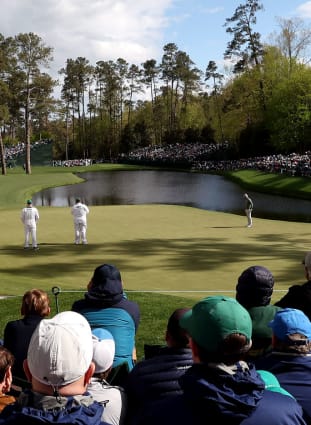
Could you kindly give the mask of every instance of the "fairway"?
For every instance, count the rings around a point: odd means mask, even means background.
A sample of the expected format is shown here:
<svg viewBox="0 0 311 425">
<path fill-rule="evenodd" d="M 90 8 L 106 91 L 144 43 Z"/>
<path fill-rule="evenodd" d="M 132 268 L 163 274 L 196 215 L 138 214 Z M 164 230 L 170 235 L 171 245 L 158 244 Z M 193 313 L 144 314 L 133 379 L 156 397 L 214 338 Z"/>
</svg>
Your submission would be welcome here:
<svg viewBox="0 0 311 425">
<path fill-rule="evenodd" d="M 50 291 L 53 286 L 58 286 L 63 290 L 84 291 L 95 267 L 103 263 L 111 263 L 120 268 L 126 291 L 154 291 L 192 298 L 198 298 L 217 293 L 234 294 L 237 278 L 244 269 L 252 265 L 264 265 L 272 271 L 276 281 L 274 298 L 278 298 L 278 291 L 285 291 L 290 284 L 304 282 L 303 270 L 301 262 L 305 251 L 310 249 L 309 224 L 259 219 L 254 216 L 254 228 L 246 228 L 246 216 L 200 210 L 189 207 L 165 205 L 101 206 L 91 207 L 88 222 L 88 246 L 73 245 L 73 225 L 69 208 L 39 207 L 40 217 L 38 232 L 39 251 L 23 250 L 23 227 L 19 219 L 20 209 L 0 210 L 1 242 L 0 252 L 1 260 L 1 295 L 21 295 L 30 288 L 37 287 Z"/>
</svg>

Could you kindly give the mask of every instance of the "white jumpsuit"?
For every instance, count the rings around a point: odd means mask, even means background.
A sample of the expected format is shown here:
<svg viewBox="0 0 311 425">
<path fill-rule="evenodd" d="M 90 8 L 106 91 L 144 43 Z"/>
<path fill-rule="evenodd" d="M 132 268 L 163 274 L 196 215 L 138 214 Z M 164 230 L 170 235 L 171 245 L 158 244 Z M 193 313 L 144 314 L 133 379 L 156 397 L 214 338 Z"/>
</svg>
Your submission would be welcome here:
<svg viewBox="0 0 311 425">
<path fill-rule="evenodd" d="M 86 234 L 87 224 L 87 219 L 86 217 L 89 212 L 89 211 L 88 207 L 84 204 L 80 202 L 78 202 L 72 207 L 71 212 L 74 218 L 75 243 L 75 244 L 79 244 L 81 241 L 83 244 L 87 244 Z"/>
<path fill-rule="evenodd" d="M 21 221 L 23 222 L 24 226 L 25 239 L 24 243 L 24 247 L 27 248 L 29 247 L 30 239 L 31 236 L 32 246 L 33 248 L 37 248 L 37 242 L 36 231 L 37 223 L 39 219 L 39 214 L 37 208 L 34 207 L 30 205 L 22 209 L 21 216 Z"/>
</svg>

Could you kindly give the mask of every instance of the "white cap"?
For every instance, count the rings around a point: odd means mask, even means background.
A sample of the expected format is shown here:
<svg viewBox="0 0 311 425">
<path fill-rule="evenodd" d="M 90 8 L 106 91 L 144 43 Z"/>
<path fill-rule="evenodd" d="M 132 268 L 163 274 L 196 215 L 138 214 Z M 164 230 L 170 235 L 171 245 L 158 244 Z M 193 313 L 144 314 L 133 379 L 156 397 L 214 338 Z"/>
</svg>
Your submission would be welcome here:
<svg viewBox="0 0 311 425">
<path fill-rule="evenodd" d="M 95 364 L 95 373 L 101 373 L 106 371 L 112 366 L 114 358 L 115 352 L 115 342 L 111 333 L 105 329 L 101 328 L 96 328 L 92 330 L 93 334 L 93 361 Z"/>
<path fill-rule="evenodd" d="M 92 361 L 93 350 L 91 329 L 89 323 L 81 314 L 70 311 L 66 311 L 56 315 L 51 319 L 44 319 L 39 323 L 32 336 L 28 350 L 27 359 L 30 372 L 40 383 L 56 386 L 63 386 L 76 381 L 87 371 Z"/>
</svg>

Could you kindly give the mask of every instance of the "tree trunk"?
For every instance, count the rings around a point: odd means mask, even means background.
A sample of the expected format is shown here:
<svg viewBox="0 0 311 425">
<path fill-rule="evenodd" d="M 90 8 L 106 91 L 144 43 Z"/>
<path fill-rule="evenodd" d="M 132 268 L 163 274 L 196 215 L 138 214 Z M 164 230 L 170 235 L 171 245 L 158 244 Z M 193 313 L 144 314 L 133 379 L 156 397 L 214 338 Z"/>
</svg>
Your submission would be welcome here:
<svg viewBox="0 0 311 425">
<path fill-rule="evenodd" d="M 30 114 L 29 110 L 30 104 L 30 90 L 28 89 L 26 104 L 25 111 L 25 136 L 26 140 L 25 141 L 26 145 L 25 164 L 25 170 L 26 174 L 31 174 L 31 155 L 30 150 L 31 152 L 30 145 Z"/>
<path fill-rule="evenodd" d="M 4 148 L 2 136 L 1 129 L 0 132 L 0 155 L 2 167 L 2 175 L 6 175 L 7 174 L 6 169 L 6 164 Z"/>
</svg>

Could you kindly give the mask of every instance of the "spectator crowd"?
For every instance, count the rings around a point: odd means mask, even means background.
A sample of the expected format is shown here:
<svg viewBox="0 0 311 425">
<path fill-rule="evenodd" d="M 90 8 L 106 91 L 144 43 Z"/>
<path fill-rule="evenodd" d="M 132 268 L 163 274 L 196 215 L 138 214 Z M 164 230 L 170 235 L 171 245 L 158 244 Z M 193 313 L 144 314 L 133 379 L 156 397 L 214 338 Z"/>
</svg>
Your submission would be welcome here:
<svg viewBox="0 0 311 425">
<path fill-rule="evenodd" d="M 19 157 L 26 154 L 25 153 L 26 144 L 23 142 L 16 143 L 18 144 L 7 146 L 7 144 L 4 148 L 4 152 L 5 158 L 8 163 L 10 163 Z M 31 151 L 32 150 L 36 149 L 43 145 L 45 145 L 51 143 L 51 139 L 40 139 L 40 140 L 30 144 Z"/>
<path fill-rule="evenodd" d="M 229 147 L 228 142 L 218 144 L 174 144 L 163 146 L 150 146 L 138 149 L 120 157 L 120 161 L 153 165 L 182 166 L 189 168 L 194 171 L 207 172 L 213 172 L 234 171 L 244 169 L 253 169 L 267 172 L 284 174 L 294 176 L 301 176 L 310 177 L 311 173 L 311 152 L 309 151 L 302 154 L 293 153 L 286 155 L 278 154 L 233 160 L 223 160 L 214 158 L 225 157 Z"/>
<path fill-rule="evenodd" d="M 219 159 L 226 157 L 229 149 L 229 145 L 227 141 L 217 144 L 182 144 L 154 145 L 140 148 L 132 151 L 127 154 L 121 154 L 116 161 L 147 165 L 175 167 L 182 167 L 201 172 L 215 172 L 234 171 L 244 169 L 253 169 L 266 172 L 286 174 L 292 176 L 298 176 L 311 177 L 311 152 L 308 151 L 303 154 L 292 153 L 287 155 L 277 154 L 237 159 Z M 89 158 L 81 158 L 80 159 L 52 160 L 51 164 L 54 167 L 88 166 L 96 163 L 101 163 L 105 160 L 96 160 Z M 5 157 L 9 165 L 13 163 L 15 159 L 25 154 L 25 143 L 21 142 L 13 146 L 5 146 Z M 35 149 L 44 144 L 51 143 L 50 139 L 43 139 L 31 144 L 31 149 Z"/>
<path fill-rule="evenodd" d="M 310 316 L 311 294 L 311 252 L 307 252 L 303 261 L 304 274 L 307 281 L 301 285 L 293 285 L 277 303 L 272 304 L 274 278 L 271 271 L 260 265 L 251 266 L 241 272 L 237 280 L 235 297 L 220 295 L 203 298 L 190 307 L 186 305 L 171 312 L 163 337 L 163 345 L 144 345 L 144 358 L 137 360 L 135 339 L 141 319 L 139 305 L 126 297 L 120 271 L 112 264 L 103 264 L 96 267 L 86 287 L 84 298 L 74 302 L 70 311 L 52 313 L 48 293 L 38 289 L 31 289 L 24 294 L 21 309 L 21 318 L 7 323 L 0 352 L 0 424 L 45 424 L 116 425 L 190 424 L 223 423 L 247 425 L 311 425 L 311 327 Z"/>
</svg>

